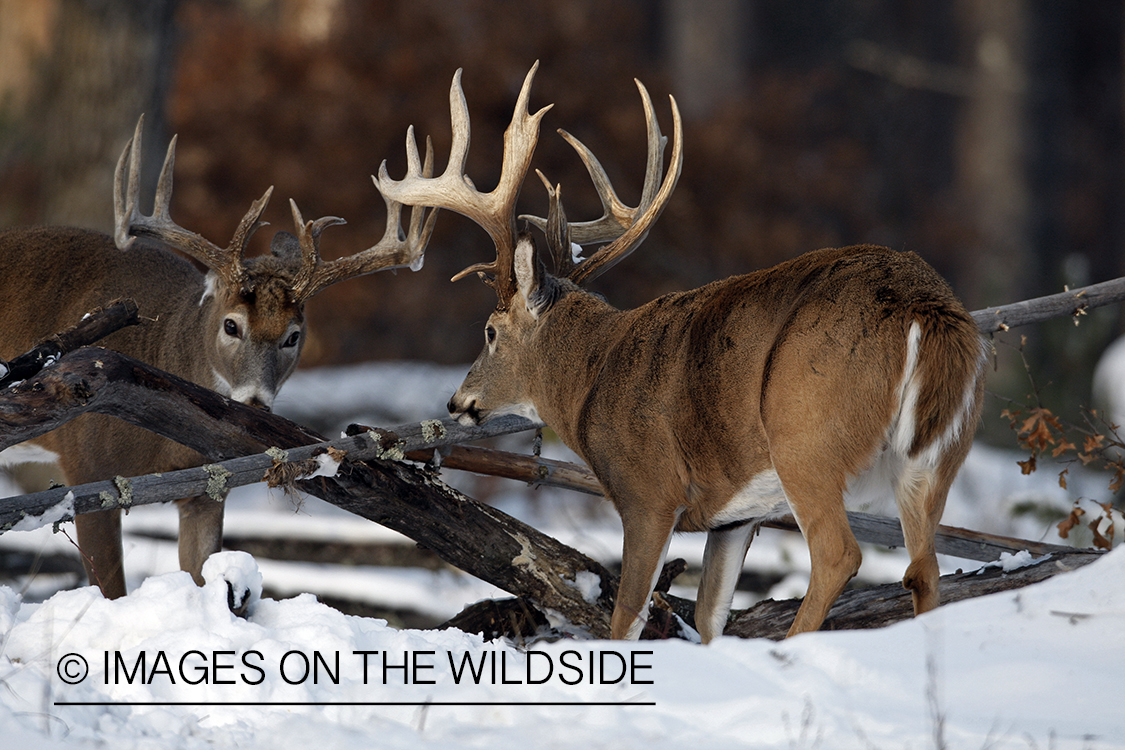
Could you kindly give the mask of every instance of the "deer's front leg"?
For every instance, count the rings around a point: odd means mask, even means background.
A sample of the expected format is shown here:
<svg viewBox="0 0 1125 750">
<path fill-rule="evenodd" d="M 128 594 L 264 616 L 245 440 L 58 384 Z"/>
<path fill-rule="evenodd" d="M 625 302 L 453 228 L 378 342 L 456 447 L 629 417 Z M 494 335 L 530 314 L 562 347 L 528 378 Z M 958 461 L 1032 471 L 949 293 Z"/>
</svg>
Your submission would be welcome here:
<svg viewBox="0 0 1125 750">
<path fill-rule="evenodd" d="M 114 599 L 125 596 L 126 590 L 123 568 L 123 551 L 121 539 L 121 511 L 117 509 L 80 515 L 75 518 L 75 522 L 79 546 L 90 583 L 98 586 L 107 599 Z"/>
<path fill-rule="evenodd" d="M 622 514 L 624 537 L 621 578 L 611 622 L 611 638 L 616 639 L 637 640 L 647 622 L 650 599 L 665 560 L 672 535 L 679 518 L 679 512 L 671 515 L 654 512 L 647 509 L 640 509 L 636 514 Z"/>
<path fill-rule="evenodd" d="M 181 569 L 189 573 L 197 585 L 203 586 L 202 568 L 204 563 L 210 555 L 221 550 L 222 545 L 224 502 L 217 501 L 209 496 L 205 495 L 177 501 L 179 512 L 179 560 Z"/>
</svg>

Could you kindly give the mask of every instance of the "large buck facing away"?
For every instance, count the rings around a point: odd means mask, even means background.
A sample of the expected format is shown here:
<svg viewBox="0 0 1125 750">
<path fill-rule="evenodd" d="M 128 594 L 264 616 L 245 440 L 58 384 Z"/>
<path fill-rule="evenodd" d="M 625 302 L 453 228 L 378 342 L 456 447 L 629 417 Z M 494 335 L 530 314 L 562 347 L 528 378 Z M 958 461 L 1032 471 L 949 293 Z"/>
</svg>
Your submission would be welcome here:
<svg viewBox="0 0 1125 750">
<path fill-rule="evenodd" d="M 169 215 L 176 138 L 172 138 L 158 183 L 153 216 L 143 215 L 138 208 L 142 120 L 118 162 L 115 184 L 115 237 L 83 229 L 48 227 L 0 231 L 0 295 L 4 300 L 0 332 L 1 356 L 20 354 L 45 337 L 73 325 L 85 313 L 120 297 L 133 297 L 146 324 L 107 336 L 104 345 L 218 392 L 234 400 L 268 409 L 280 387 L 297 366 L 306 333 L 305 303 L 319 291 L 339 281 L 388 268 L 420 267 L 437 211 L 414 208 L 406 234 L 400 224 L 401 205 L 385 198 L 388 215 L 385 236 L 373 247 L 333 261 L 321 260 L 319 246 L 321 231 L 344 220 L 329 216 L 306 223 L 291 200 L 296 233 L 277 232 L 268 255 L 245 257 L 246 248 L 272 193 L 272 187 L 245 214 L 226 249 L 174 224 Z M 203 458 L 189 449 L 111 417 L 88 413 L 35 441 L 56 456 L 67 481 L 72 484 L 197 466 Z M 82 515 L 76 519 L 79 545 L 89 577 L 109 599 L 125 595 L 119 510 Z M 201 568 L 207 557 L 221 548 L 223 504 L 205 496 L 180 500 L 179 558 L 181 567 L 202 585 Z M 155 244 L 137 243 L 136 238 L 153 239 L 200 262 L 208 269 L 204 275 L 185 259 Z"/>
<path fill-rule="evenodd" d="M 589 464 L 622 518 L 624 533 L 622 573 L 611 624 L 613 638 L 637 638 L 646 622 L 649 601 L 674 531 L 707 531 L 695 623 L 705 643 L 722 633 L 747 548 L 760 521 L 791 509 L 811 550 L 811 583 L 788 634 L 816 630 L 860 563 L 861 553 L 846 519 L 844 496 L 876 481 L 893 488 L 911 560 L 903 581 L 919 614 L 938 605 L 938 571 L 933 540 L 950 485 L 969 448 L 979 415 L 986 352 L 976 326 L 940 275 L 915 255 L 870 246 L 817 250 L 768 269 L 661 297 L 637 309 L 620 311 L 578 286 L 618 262 L 642 241 L 675 187 L 682 160 L 682 125 L 673 99 L 674 143 L 668 175 L 661 179 L 664 143 L 648 95 L 638 81 L 648 125 L 648 169 L 638 207 L 621 204 L 599 163 L 585 146 L 561 130 L 586 165 L 606 210 L 598 221 L 567 224 L 558 186 L 551 188 L 548 218 L 524 217 L 544 230 L 560 276 L 547 274 L 530 234 L 518 231 L 514 207 L 548 106 L 531 115 L 526 112 L 534 66 L 526 79 L 505 138 L 501 184 L 483 195 L 462 175 L 469 138 L 468 113 L 457 75 L 451 90 L 454 153 L 443 176 L 422 178 L 415 146 L 408 177 L 401 184 L 382 179 L 384 192 L 405 204 L 447 207 L 486 228 L 496 248 L 496 261 L 467 268 L 456 279 L 475 271 L 496 290 L 499 303 L 485 325 L 485 347 L 448 405 L 452 415 L 469 424 L 508 412 L 541 419 Z M 609 242 L 584 261 L 572 257 L 572 245 Z"/>
</svg>

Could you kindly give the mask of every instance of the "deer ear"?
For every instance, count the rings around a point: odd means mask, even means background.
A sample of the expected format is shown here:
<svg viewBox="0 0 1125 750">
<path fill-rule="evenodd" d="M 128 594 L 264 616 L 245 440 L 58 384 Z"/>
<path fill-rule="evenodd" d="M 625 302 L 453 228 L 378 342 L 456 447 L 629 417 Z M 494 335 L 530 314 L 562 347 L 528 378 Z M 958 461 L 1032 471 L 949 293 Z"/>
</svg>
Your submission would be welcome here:
<svg viewBox="0 0 1125 750">
<path fill-rule="evenodd" d="M 544 264 L 538 257 L 534 240 L 529 233 L 520 233 L 514 252 L 514 271 L 519 295 L 523 300 L 532 316 L 537 318 L 550 309 L 557 297 L 557 284 L 555 279 L 549 275 Z"/>
</svg>

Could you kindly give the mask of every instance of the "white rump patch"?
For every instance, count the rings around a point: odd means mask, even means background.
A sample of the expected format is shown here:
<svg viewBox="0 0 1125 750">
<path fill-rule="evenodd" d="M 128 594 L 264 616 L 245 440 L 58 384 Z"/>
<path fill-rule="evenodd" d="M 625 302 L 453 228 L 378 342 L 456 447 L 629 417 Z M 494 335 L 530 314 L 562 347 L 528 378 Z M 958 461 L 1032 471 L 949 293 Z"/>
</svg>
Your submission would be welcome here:
<svg viewBox="0 0 1125 750">
<path fill-rule="evenodd" d="M 902 379 L 899 386 L 899 409 L 890 428 L 887 442 L 895 454 L 905 457 L 914 443 L 917 427 L 916 415 L 921 383 L 917 369 L 920 351 L 921 327 L 916 321 L 911 324 L 907 339 L 907 355 Z M 974 405 L 975 390 L 973 386 L 975 379 L 966 383 L 960 406 L 956 414 L 939 437 L 923 449 L 916 458 L 921 466 L 936 466 L 941 456 L 949 446 L 960 438 Z M 977 362 L 977 378 L 987 360 L 987 350 L 982 339 Z"/>
<path fill-rule="evenodd" d="M 915 320 L 910 326 L 907 337 L 907 351 L 903 374 L 898 389 L 898 397 L 899 409 L 892 426 L 889 441 L 891 448 L 900 455 L 907 455 L 914 441 L 916 429 L 916 409 L 921 384 L 917 376 L 921 331 L 920 325 Z"/>
</svg>

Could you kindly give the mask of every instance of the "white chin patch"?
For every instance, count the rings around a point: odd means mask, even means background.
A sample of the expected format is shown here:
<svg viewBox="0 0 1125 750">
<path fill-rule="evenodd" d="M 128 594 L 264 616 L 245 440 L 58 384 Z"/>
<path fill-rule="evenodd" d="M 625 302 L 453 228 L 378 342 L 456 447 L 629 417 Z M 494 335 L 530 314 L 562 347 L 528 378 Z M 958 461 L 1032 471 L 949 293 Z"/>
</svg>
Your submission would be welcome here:
<svg viewBox="0 0 1125 750">
<path fill-rule="evenodd" d="M 272 403 L 276 395 L 263 391 L 255 386 L 243 386 L 232 389 L 229 398 L 244 404 L 249 404 L 254 401 L 268 408 L 272 408 Z"/>
<path fill-rule="evenodd" d="M 522 403 L 503 408 L 494 414 L 514 414 L 535 422 L 541 422 L 538 412 L 534 404 L 528 403 Z"/>
</svg>

